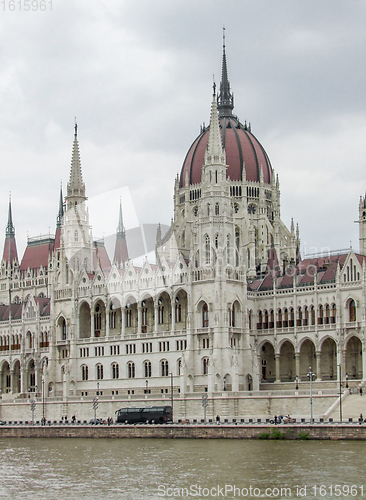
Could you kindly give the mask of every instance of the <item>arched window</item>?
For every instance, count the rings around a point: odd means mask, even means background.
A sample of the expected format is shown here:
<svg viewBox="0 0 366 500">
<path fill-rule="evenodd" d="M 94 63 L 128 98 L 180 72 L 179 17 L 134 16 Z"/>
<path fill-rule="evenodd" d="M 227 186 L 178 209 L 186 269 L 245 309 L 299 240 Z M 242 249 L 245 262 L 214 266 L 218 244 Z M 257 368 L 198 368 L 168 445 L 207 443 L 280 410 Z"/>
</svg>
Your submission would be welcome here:
<svg viewBox="0 0 366 500">
<path fill-rule="evenodd" d="M 205 240 L 205 262 L 206 264 L 210 264 L 210 239 L 208 235 L 206 235 Z"/>
<path fill-rule="evenodd" d="M 231 258 L 231 239 L 229 233 L 227 236 L 227 262 L 229 265 Z"/>
<path fill-rule="evenodd" d="M 181 313 L 181 304 L 175 304 L 175 322 L 177 323 L 181 322 L 182 318 Z"/>
<path fill-rule="evenodd" d="M 163 305 L 159 305 L 158 312 L 158 322 L 159 324 L 163 324 L 164 322 L 164 307 Z"/>
<path fill-rule="evenodd" d="M 179 377 L 181 374 L 182 363 L 182 359 L 180 357 L 177 362 L 177 373 Z"/>
<path fill-rule="evenodd" d="M 151 362 L 149 361 L 145 361 L 144 364 L 144 377 L 147 378 L 151 377 L 151 372 L 152 374 L 151 367 Z"/>
<path fill-rule="evenodd" d="M 349 321 L 351 322 L 355 322 L 356 320 L 356 305 L 354 300 L 352 298 L 351 301 L 349 303 Z"/>
<path fill-rule="evenodd" d="M 216 203 L 215 206 L 215 215 L 219 215 L 219 203 Z"/>
<path fill-rule="evenodd" d="M 168 361 L 166 360 L 162 360 L 161 363 L 161 376 L 168 376 L 169 374 L 169 368 Z"/>
<path fill-rule="evenodd" d="M 208 374 L 209 358 L 203 358 L 202 363 L 202 371 L 203 375 L 207 375 Z"/>
<path fill-rule="evenodd" d="M 128 365 L 128 378 L 135 378 L 135 364 L 133 362 L 129 362 Z"/>
<path fill-rule="evenodd" d="M 332 305 L 331 314 L 331 323 L 336 323 L 336 304 L 334 304 Z"/>
<path fill-rule="evenodd" d="M 102 364 L 98 364 L 96 368 L 97 368 L 97 380 L 102 380 L 104 375 L 103 365 Z"/>
<path fill-rule="evenodd" d="M 77 242 L 78 242 L 78 232 L 79 231 L 75 230 L 74 235 L 74 241 Z"/>
<path fill-rule="evenodd" d="M 207 304 L 205 303 L 204 302 L 202 309 L 202 326 L 205 328 L 209 326 L 208 308 Z"/>
<path fill-rule="evenodd" d="M 62 330 L 62 340 L 66 340 L 67 338 L 67 333 L 66 322 L 64 318 L 62 318 L 62 324 L 61 322 Z"/>
<path fill-rule="evenodd" d="M 118 379 L 119 377 L 119 367 L 118 363 L 112 363 L 112 379 Z"/>
<path fill-rule="evenodd" d="M 82 371 L 82 379 L 83 381 L 88 380 L 88 366 L 86 365 L 82 365 L 81 369 Z"/>
<path fill-rule="evenodd" d="M 311 320 L 311 324 L 314 325 L 315 325 L 315 310 L 313 304 L 310 308 Z"/>
<path fill-rule="evenodd" d="M 132 325 L 132 311 L 131 309 L 127 309 L 126 312 L 126 327 L 131 327 Z"/>
<path fill-rule="evenodd" d="M 101 310 L 99 305 L 97 305 L 95 309 L 94 318 L 94 333 L 96 337 L 100 336 L 101 324 L 101 318 L 102 318 L 101 314 Z"/>
<path fill-rule="evenodd" d="M 324 317 L 324 311 L 322 303 L 321 305 L 320 303 L 319 307 L 318 324 L 321 325 L 323 324 L 324 320 L 323 315 Z"/>
</svg>

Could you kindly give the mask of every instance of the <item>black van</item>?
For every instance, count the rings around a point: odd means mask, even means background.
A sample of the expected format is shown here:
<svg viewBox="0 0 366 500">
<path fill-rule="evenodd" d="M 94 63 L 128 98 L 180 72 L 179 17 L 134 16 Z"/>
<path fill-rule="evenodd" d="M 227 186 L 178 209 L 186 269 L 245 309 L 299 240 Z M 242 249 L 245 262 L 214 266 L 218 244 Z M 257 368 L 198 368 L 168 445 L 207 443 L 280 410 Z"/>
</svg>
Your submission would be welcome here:
<svg viewBox="0 0 366 500">
<path fill-rule="evenodd" d="M 116 411 L 116 422 L 119 423 L 135 424 L 136 423 L 153 423 L 162 424 L 172 422 L 172 406 L 154 406 L 152 407 L 136 407 L 122 408 Z"/>
</svg>

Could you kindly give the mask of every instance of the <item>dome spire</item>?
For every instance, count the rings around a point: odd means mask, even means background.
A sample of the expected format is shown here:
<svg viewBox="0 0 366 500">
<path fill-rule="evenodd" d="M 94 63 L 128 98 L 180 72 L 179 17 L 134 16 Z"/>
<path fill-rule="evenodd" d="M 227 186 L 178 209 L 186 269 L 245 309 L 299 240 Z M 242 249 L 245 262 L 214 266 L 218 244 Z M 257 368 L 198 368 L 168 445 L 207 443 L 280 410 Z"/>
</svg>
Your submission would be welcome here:
<svg viewBox="0 0 366 500">
<path fill-rule="evenodd" d="M 74 134 L 74 139 L 73 144 L 71 164 L 70 173 L 70 179 L 67 185 L 67 194 L 66 198 L 67 204 L 67 209 L 80 203 L 81 203 L 87 199 L 85 195 L 85 185 L 82 178 L 82 173 L 80 156 L 78 140 L 77 136 L 78 126 L 75 117 Z"/>
<path fill-rule="evenodd" d="M 226 56 L 225 28 L 223 26 L 223 47 L 222 70 L 222 74 L 220 86 L 220 92 L 218 95 L 218 108 L 220 116 L 231 116 L 234 105 L 233 100 L 234 102 L 233 95 L 230 89 L 230 83 L 228 79 Z"/>
</svg>

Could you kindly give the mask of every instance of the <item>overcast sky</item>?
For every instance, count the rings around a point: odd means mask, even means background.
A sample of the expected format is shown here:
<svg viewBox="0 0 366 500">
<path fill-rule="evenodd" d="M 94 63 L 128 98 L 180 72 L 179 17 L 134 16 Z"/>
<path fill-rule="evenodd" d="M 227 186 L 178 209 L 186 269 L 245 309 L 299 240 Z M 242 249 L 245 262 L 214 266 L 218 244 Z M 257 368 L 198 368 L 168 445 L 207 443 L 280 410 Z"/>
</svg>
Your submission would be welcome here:
<svg viewBox="0 0 366 500">
<path fill-rule="evenodd" d="M 14 11 L 9 11 L 9 0 L 0 5 L 0 155 L 1 163 L 0 230 L 5 234 L 8 198 L 11 192 L 19 258 L 23 253 L 27 237 L 55 231 L 60 181 L 66 190 L 70 166 L 74 120 L 77 116 L 83 174 L 91 209 L 91 222 L 95 238 L 110 235 L 117 227 L 119 198 L 123 196 L 125 222 L 127 227 L 140 223 L 169 223 L 173 213 L 172 203 L 174 180 L 182 165 L 186 152 L 197 135 L 201 124 L 209 121 L 213 73 L 218 83 L 221 75 L 222 25 L 226 26 L 226 42 L 229 77 L 235 96 L 235 112 L 242 122 L 251 121 L 252 131 L 266 149 L 281 185 L 281 217 L 289 227 L 292 216 L 299 224 L 302 250 L 318 251 L 324 248 L 358 248 L 358 200 L 366 190 L 366 0 L 219 0 L 53 0 L 51 12 L 48 0 L 46 11 L 19 11 L 18 0 Z"/>
</svg>

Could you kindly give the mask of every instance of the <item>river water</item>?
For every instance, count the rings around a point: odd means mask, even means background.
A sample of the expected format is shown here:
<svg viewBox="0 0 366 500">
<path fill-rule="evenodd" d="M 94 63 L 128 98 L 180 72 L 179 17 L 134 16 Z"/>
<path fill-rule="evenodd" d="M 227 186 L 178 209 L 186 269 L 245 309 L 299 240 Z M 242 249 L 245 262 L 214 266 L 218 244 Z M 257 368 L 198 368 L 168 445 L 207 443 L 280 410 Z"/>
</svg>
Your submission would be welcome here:
<svg viewBox="0 0 366 500">
<path fill-rule="evenodd" d="M 0 440 L 0 498 L 15 500 L 145 500 L 167 498 L 196 499 L 273 498 L 308 499 L 355 498 L 360 499 L 366 497 L 365 452 L 366 443 L 360 442 L 225 440 L 100 439 L 8 439 Z"/>
</svg>

